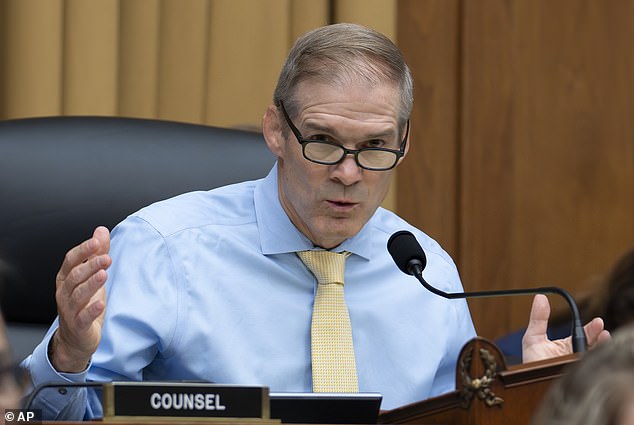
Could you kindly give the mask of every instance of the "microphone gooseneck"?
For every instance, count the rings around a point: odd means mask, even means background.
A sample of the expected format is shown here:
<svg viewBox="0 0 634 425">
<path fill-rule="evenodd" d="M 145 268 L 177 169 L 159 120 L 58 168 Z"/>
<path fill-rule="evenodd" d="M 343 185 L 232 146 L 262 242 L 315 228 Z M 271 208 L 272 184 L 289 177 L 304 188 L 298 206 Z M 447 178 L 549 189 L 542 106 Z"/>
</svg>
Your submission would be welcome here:
<svg viewBox="0 0 634 425">
<path fill-rule="evenodd" d="M 571 336 L 573 352 L 585 352 L 587 348 L 587 343 L 576 302 L 569 292 L 562 288 L 556 287 L 544 287 L 534 288 L 466 292 L 458 293 L 447 293 L 432 286 L 423 278 L 422 273 L 426 265 L 426 254 L 412 233 L 408 231 L 398 231 L 389 238 L 387 248 L 394 261 L 400 270 L 407 274 L 415 276 L 424 287 L 431 292 L 444 298 L 451 299 L 478 298 L 487 297 L 521 295 L 538 294 L 556 294 L 562 296 L 570 307 L 573 317 Z"/>
</svg>

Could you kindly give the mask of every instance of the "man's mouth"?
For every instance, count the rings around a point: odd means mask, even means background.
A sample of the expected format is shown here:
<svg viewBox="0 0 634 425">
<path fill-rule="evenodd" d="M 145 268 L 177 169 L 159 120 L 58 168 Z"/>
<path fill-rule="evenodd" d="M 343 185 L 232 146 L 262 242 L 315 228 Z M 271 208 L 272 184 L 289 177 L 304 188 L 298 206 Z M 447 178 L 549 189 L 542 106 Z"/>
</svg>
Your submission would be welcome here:
<svg viewBox="0 0 634 425">
<path fill-rule="evenodd" d="M 338 211 L 349 211 L 351 210 L 358 205 L 358 203 L 352 202 L 345 200 L 327 200 L 327 203 L 333 208 Z"/>
</svg>

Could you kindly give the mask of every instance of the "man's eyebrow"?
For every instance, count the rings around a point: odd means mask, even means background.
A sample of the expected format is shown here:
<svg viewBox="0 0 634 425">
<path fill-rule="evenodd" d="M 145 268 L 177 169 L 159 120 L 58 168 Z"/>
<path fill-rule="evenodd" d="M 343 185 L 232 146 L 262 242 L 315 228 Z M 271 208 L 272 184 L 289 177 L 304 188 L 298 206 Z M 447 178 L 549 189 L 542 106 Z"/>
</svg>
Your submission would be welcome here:
<svg viewBox="0 0 634 425">
<path fill-rule="evenodd" d="M 311 123 L 309 122 L 304 125 L 305 129 L 304 131 L 316 132 L 320 132 L 330 134 L 336 135 L 337 131 L 331 127 L 330 126 L 322 125 L 318 123 Z"/>
<path fill-rule="evenodd" d="M 308 133 L 315 133 L 316 132 L 334 136 L 337 140 L 342 139 L 335 128 L 317 123 L 311 123 L 309 122 L 304 125 L 305 128 L 302 133 L 302 136 L 305 137 L 309 137 Z M 391 130 L 388 130 L 376 133 L 367 136 L 363 136 L 362 140 L 371 140 L 389 138 L 394 137 L 395 132 Z M 308 134 L 304 134 L 305 131 Z"/>
</svg>

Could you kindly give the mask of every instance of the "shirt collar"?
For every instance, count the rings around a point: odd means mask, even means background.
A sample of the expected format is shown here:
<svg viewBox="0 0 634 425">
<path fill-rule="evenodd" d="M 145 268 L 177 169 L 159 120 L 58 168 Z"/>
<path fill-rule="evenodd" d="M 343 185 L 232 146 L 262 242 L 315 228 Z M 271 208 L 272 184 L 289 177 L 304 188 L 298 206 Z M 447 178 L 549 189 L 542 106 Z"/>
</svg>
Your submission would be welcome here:
<svg viewBox="0 0 634 425">
<path fill-rule="evenodd" d="M 258 181 L 255 190 L 254 198 L 255 210 L 261 246 L 263 254 L 268 255 L 315 249 L 313 243 L 294 226 L 281 205 L 278 193 L 277 162 L 266 177 Z M 372 232 L 376 231 L 373 222 L 375 218 L 376 212 L 357 235 L 346 240 L 332 251 L 338 252 L 347 251 L 370 260 L 372 251 L 371 240 Z"/>
</svg>

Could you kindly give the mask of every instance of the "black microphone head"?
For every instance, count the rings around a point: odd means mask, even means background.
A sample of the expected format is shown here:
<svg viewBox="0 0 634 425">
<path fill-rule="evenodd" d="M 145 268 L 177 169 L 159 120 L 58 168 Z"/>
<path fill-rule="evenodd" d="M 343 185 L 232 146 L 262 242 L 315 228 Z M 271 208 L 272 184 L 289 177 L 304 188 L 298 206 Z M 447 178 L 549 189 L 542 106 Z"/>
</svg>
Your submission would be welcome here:
<svg viewBox="0 0 634 425">
<path fill-rule="evenodd" d="M 390 236 L 387 244 L 387 248 L 394 261 L 400 270 L 407 274 L 413 275 L 413 273 L 410 269 L 410 263 L 416 259 L 420 264 L 421 271 L 426 267 L 426 256 L 422 248 L 412 233 L 408 231 L 399 231 Z"/>
</svg>

